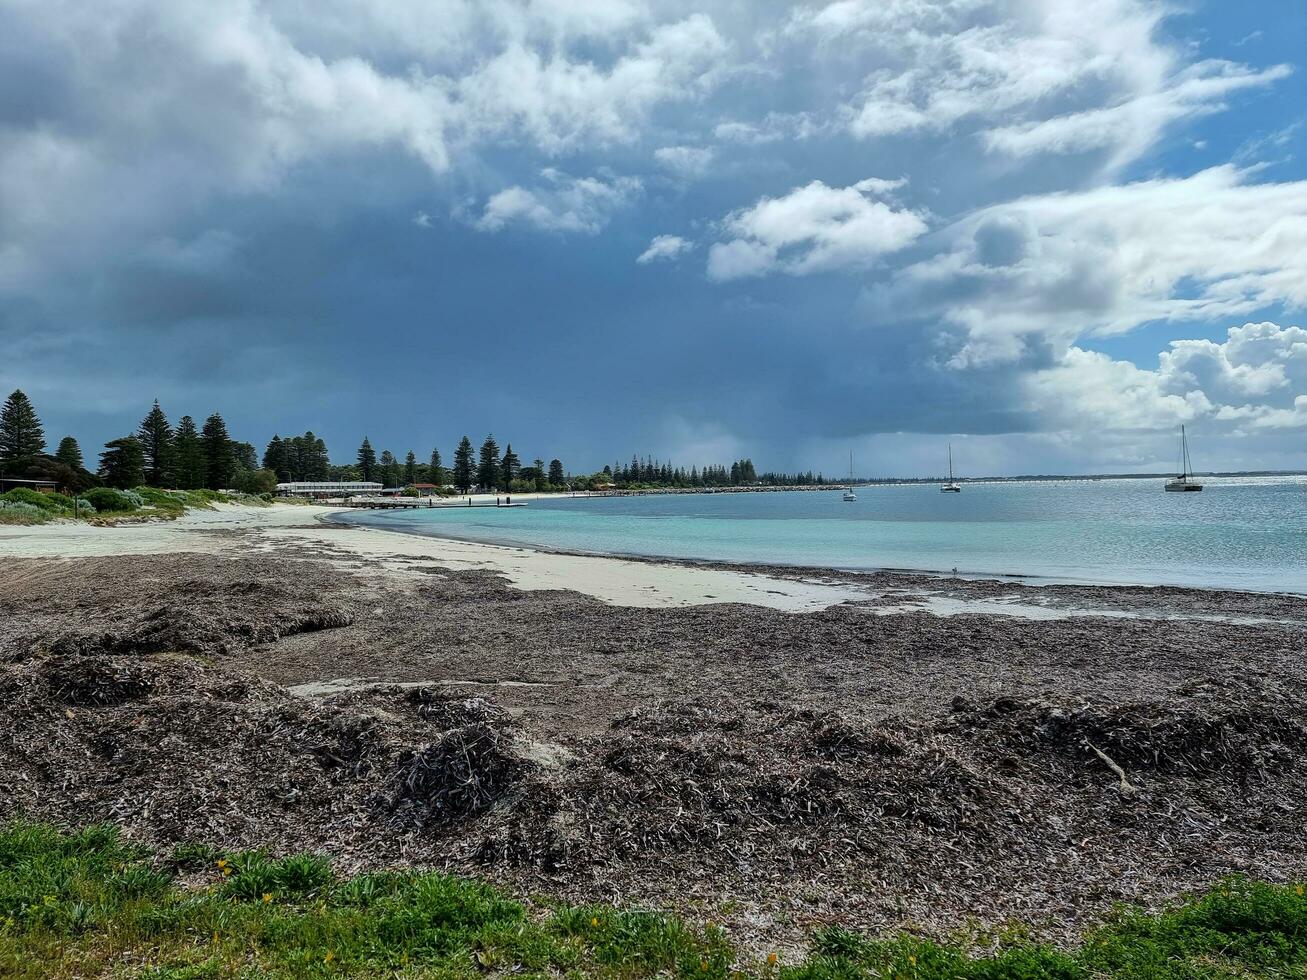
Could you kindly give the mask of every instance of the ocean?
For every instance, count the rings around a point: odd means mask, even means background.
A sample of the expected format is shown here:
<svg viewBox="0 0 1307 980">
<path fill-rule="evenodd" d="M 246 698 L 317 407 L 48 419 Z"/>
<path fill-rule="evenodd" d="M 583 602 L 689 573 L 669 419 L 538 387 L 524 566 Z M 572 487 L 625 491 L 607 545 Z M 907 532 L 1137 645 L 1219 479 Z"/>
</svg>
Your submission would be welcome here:
<svg viewBox="0 0 1307 980">
<path fill-rule="evenodd" d="M 1161 480 L 1122 479 L 966 484 L 961 494 L 946 494 L 931 485 L 861 487 L 857 503 L 844 503 L 838 491 L 694 494 L 534 500 L 521 509 L 460 508 L 347 513 L 342 520 L 411 533 L 563 551 L 858 569 L 896 569 L 1080 583 L 1164 585 L 1307 593 L 1307 477 L 1206 478 L 1203 493 L 1164 493 Z"/>
</svg>

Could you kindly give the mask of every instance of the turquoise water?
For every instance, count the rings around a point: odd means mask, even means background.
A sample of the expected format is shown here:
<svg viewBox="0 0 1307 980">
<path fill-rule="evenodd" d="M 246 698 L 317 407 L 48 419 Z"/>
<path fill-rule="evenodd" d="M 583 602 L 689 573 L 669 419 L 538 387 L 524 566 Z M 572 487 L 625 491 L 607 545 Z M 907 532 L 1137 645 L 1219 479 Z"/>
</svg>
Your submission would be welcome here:
<svg viewBox="0 0 1307 980">
<path fill-rule="evenodd" d="M 550 499 L 511 509 L 461 508 L 347 514 L 346 521 L 413 533 L 568 551 L 863 569 L 887 568 L 1019 576 L 1077 582 L 1180 585 L 1307 593 L 1307 477 L 1207 479 L 1203 493 L 1167 494 L 1160 480 L 1136 480 L 971 484 L 960 494 L 944 494 L 935 486 L 888 486 L 859 488 L 857 503 L 843 503 L 837 491 Z"/>
</svg>

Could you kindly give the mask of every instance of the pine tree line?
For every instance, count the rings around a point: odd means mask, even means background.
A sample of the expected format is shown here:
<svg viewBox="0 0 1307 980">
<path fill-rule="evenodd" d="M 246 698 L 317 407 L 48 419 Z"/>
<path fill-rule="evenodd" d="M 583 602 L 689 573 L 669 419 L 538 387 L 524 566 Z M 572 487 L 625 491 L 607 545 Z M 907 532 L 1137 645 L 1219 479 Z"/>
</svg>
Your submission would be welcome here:
<svg viewBox="0 0 1307 980">
<path fill-rule="evenodd" d="M 9 395 L 0 411 L 0 473 L 51 480 L 76 492 L 100 484 L 124 490 L 140 486 L 182 489 L 238 489 L 253 492 L 268 492 L 275 489 L 276 478 L 260 470 L 253 445 L 231 439 L 221 414 L 211 414 L 200 428 L 190 416 L 183 416 L 174 429 L 157 399 L 134 433 L 108 441 L 98 457 L 97 471 L 89 472 L 79 443 L 73 436 L 62 437 L 54 456 L 46 456 L 44 432 L 31 400 L 19 389 Z"/>
<path fill-rule="evenodd" d="M 271 492 L 280 482 L 376 481 L 389 488 L 428 484 L 464 493 L 477 489 L 488 492 L 540 492 L 613 486 L 689 488 L 746 485 L 810 485 L 824 482 L 820 473 L 758 473 L 751 459 L 743 458 L 726 465 L 692 466 L 689 470 L 649 456 L 607 466 L 593 475 L 569 475 L 560 460 L 535 458 L 526 466 L 509 442 L 501 450 L 493 434 L 486 436 L 478 451 L 466 435 L 455 448 L 452 468 L 446 468 L 439 450 L 433 447 L 427 462 L 420 462 L 416 452 L 409 448 L 401 462 L 388 448 L 378 453 L 365 436 L 352 464 L 332 464 L 325 441 L 310 431 L 286 439 L 275 433 L 260 457 L 251 443 L 233 440 L 220 413 L 213 413 L 199 427 L 191 416 L 182 416 L 174 427 L 156 399 L 134 433 L 109 441 L 99 455 L 97 473 L 88 472 L 76 438 L 64 436 L 54 456 L 44 456 L 46 445 L 43 427 L 29 398 L 21 391 L 14 391 L 0 410 L 0 473 L 28 472 L 76 488 L 102 482 L 121 489 L 139 486 L 186 489 L 238 489 L 250 492 Z"/>
<path fill-rule="evenodd" d="M 692 466 L 689 470 L 651 457 L 641 458 L 634 454 L 628 463 L 615 463 L 605 467 L 601 474 L 597 474 L 591 481 L 597 483 L 602 479 L 617 488 L 702 488 L 757 485 L 768 486 L 802 486 L 823 484 L 825 480 L 819 472 L 793 473 L 769 472 L 758 474 L 751 459 L 745 458 L 734 461 L 729 466 L 719 465 Z"/>
</svg>

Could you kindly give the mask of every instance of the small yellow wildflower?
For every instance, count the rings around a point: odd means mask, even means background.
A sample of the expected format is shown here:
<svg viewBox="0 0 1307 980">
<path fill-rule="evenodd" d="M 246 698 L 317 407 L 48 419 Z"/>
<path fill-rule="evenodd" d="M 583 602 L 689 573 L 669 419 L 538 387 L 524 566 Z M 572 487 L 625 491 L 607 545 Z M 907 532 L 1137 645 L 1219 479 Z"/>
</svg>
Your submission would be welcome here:
<svg viewBox="0 0 1307 980">
<path fill-rule="evenodd" d="M 708 960 L 701 960 L 700 966 L 701 972 L 707 972 L 709 967 Z"/>
<path fill-rule="evenodd" d="M 213 943 L 218 945 L 219 941 L 219 934 L 216 930 L 213 934 Z"/>
<path fill-rule="evenodd" d="M 591 923 L 590 923 L 592 927 L 598 927 L 599 923 L 597 916 L 591 918 Z"/>
<path fill-rule="evenodd" d="M 272 899 L 272 893 L 263 893 L 262 898 L 263 903 L 267 904 L 271 903 Z"/>
<path fill-rule="evenodd" d="M 224 869 L 228 867 L 229 862 L 224 858 L 219 858 L 216 863 L 217 867 L 220 869 Z"/>
<path fill-rule="evenodd" d="M 1304 887 L 1301 883 L 1295 887 L 1295 894 L 1300 897 L 1304 895 Z"/>
<path fill-rule="evenodd" d="M 908 958 L 910 965 L 915 965 L 917 961 L 915 954 L 909 954 Z"/>
<path fill-rule="evenodd" d="M 324 963 L 331 963 L 334 959 L 334 954 L 332 951 L 328 951 L 324 957 Z"/>
<path fill-rule="evenodd" d="M 776 965 L 778 961 L 778 956 L 776 952 L 770 952 L 767 957 L 767 961 L 769 965 Z"/>
</svg>

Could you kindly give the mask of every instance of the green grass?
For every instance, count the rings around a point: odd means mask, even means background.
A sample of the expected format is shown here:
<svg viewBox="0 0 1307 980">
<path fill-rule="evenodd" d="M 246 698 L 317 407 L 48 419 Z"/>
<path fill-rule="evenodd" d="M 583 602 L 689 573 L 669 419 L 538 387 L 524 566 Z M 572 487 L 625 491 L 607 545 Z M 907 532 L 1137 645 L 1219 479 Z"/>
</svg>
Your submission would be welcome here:
<svg viewBox="0 0 1307 980">
<path fill-rule="evenodd" d="M 764 976 L 794 980 L 869 978 L 892 980 L 1093 980 L 1100 977 L 1158 980 L 1242 977 L 1307 978 L 1307 904 L 1302 887 L 1233 879 L 1157 916 L 1125 908 L 1071 951 L 1009 938 L 984 955 L 910 936 L 870 938 L 833 928 L 815 934 L 805 958 L 772 963 L 766 954 L 743 954 L 718 928 L 694 928 L 671 916 L 604 906 L 549 906 L 519 901 L 488 885 L 438 873 L 386 872 L 339 879 L 322 856 L 302 855 L 277 860 L 260 853 L 223 854 L 203 846 L 187 845 L 161 856 L 127 843 L 112 828 L 94 827 L 68 834 L 46 825 L 18 823 L 0 829 L 0 976 L 8 978 L 138 977 L 155 979 L 348 977 L 465 978 L 498 975 L 635 978 Z"/>
</svg>

